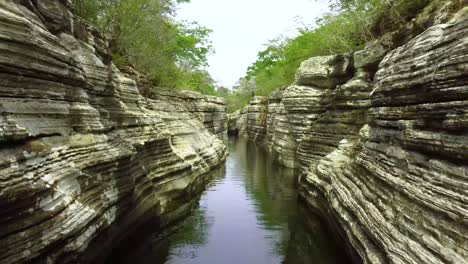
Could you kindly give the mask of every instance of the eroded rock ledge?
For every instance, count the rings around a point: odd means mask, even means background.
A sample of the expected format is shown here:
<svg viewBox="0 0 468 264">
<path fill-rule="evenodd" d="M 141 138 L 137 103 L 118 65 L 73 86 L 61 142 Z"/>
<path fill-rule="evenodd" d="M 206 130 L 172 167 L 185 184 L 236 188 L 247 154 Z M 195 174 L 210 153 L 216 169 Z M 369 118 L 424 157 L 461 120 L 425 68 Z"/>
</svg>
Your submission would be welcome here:
<svg viewBox="0 0 468 264">
<path fill-rule="evenodd" d="M 236 131 L 268 146 L 283 165 L 297 168 L 301 171 L 300 194 L 304 201 L 315 211 L 325 215 L 337 232 L 349 243 L 348 247 L 358 262 L 371 263 L 468 263 L 468 23 L 468 10 L 466 6 L 448 22 L 432 26 L 400 47 L 390 49 L 377 42 L 369 44 L 366 49 L 352 54 L 313 58 L 303 63 L 297 72 L 295 84 L 270 96 L 254 98 L 247 107 L 229 117 L 230 131 Z"/>
<path fill-rule="evenodd" d="M 199 193 L 208 179 L 209 172 L 220 165 L 226 156 L 226 149 L 221 139 L 225 138 L 225 104 L 223 100 L 188 92 L 159 91 L 152 94 L 151 99 L 142 95 L 141 81 L 134 72 L 121 73 L 112 63 L 106 40 L 102 35 L 70 12 L 68 1 L 48 0 L 32 1 L 1 0 L 0 5 L 0 253 L 0 263 L 82 263 L 105 258 L 106 251 L 139 225 L 156 218 L 163 226 L 171 214 Z M 90 250 L 92 244 L 99 245 L 98 250 Z"/>
</svg>

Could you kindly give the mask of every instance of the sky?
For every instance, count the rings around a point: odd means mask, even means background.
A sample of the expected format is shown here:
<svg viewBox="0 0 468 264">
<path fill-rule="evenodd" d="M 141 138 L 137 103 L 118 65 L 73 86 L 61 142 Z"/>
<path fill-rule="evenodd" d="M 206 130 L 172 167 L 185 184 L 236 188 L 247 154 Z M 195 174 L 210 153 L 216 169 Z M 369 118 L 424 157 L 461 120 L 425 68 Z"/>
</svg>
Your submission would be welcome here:
<svg viewBox="0 0 468 264">
<path fill-rule="evenodd" d="M 281 35 L 294 37 L 298 34 L 296 28 L 302 24 L 313 26 L 315 20 L 328 10 L 328 0 L 323 0 L 194 0 L 189 3 L 181 4 L 177 12 L 177 19 L 181 20 L 196 21 L 201 25 L 213 30 L 210 37 L 216 53 L 208 57 L 208 70 L 214 80 L 220 85 L 227 87 L 231 87 L 246 73 L 247 67 L 256 61 L 257 53 L 265 49 L 265 45 L 269 40 Z"/>
</svg>

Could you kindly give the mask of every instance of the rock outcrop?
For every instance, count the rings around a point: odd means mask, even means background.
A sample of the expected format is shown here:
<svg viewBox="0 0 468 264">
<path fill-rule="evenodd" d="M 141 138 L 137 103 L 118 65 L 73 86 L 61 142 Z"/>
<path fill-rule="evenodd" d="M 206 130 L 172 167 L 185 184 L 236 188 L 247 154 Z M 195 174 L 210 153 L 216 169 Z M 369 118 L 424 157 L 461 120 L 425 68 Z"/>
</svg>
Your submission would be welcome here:
<svg viewBox="0 0 468 264">
<path fill-rule="evenodd" d="M 312 58 L 302 64 L 297 73 L 295 84 L 269 97 L 262 99 L 263 105 L 254 109 L 276 109 L 266 112 L 266 116 L 256 115 L 267 121 L 263 129 L 257 126 L 251 127 L 254 120 L 248 122 L 245 130 L 266 133 L 261 141 L 277 154 L 277 160 L 287 166 L 300 169 L 300 195 L 311 209 L 325 216 L 334 229 L 347 243 L 347 247 L 356 262 L 373 263 L 468 263 L 468 150 L 466 146 L 468 142 L 468 9 L 465 7 L 444 24 L 434 25 L 397 48 L 377 42 L 371 43 L 363 50 L 350 55 Z M 236 127 L 242 127 L 241 115 L 237 115 Z M 251 105 L 243 110 L 249 116 Z"/>
<path fill-rule="evenodd" d="M 129 233 L 145 223 L 156 219 L 159 225 L 164 226 L 183 205 L 198 195 L 209 178 L 209 173 L 221 164 L 226 154 L 226 149 L 221 139 L 225 139 L 225 104 L 223 100 L 187 92 L 156 91 L 150 98 L 143 96 L 135 74 L 121 72 L 113 65 L 106 40 L 102 35 L 69 11 L 69 2 L 55 0 L 25 1 L 2 0 L 0 6 L 0 263 L 85 263 L 105 259 L 106 253 Z"/>
</svg>

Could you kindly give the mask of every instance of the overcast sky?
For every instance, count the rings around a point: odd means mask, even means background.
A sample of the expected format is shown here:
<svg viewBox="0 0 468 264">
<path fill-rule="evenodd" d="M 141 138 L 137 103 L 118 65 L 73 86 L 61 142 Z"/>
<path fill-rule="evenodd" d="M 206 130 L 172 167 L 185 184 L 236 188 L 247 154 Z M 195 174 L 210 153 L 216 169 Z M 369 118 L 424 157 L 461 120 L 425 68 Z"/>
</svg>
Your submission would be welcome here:
<svg viewBox="0 0 468 264">
<path fill-rule="evenodd" d="M 240 77 L 244 76 L 247 68 L 256 60 L 257 53 L 266 47 L 262 46 L 272 39 L 280 35 L 293 36 L 297 35 L 296 29 L 302 20 L 306 25 L 314 25 L 315 18 L 320 16 L 328 10 L 328 0 L 322 0 L 196 0 L 191 0 L 191 3 L 181 5 L 178 11 L 178 19 L 198 22 L 202 25 L 213 30 L 210 38 L 217 53 L 209 57 L 209 66 L 208 70 L 214 79 L 221 85 L 232 87 Z"/>
</svg>

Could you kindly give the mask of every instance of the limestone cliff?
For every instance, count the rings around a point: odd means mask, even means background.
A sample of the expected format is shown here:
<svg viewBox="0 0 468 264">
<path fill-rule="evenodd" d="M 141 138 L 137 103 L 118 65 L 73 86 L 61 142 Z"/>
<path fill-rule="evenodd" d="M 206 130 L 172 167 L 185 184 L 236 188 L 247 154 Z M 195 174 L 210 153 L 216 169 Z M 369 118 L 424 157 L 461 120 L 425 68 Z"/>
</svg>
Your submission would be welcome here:
<svg viewBox="0 0 468 264">
<path fill-rule="evenodd" d="M 397 47 L 386 45 L 384 39 L 369 44 L 364 50 L 351 54 L 312 58 L 304 62 L 297 72 L 295 84 L 268 97 L 253 100 L 245 109 L 230 118 L 230 123 L 253 139 L 268 145 L 281 164 L 300 169 L 300 195 L 312 210 L 325 215 L 338 234 L 348 242 L 347 247 L 357 262 L 372 263 L 468 263 L 468 118 L 468 10 L 466 6 L 445 23 L 435 25 Z"/>
<path fill-rule="evenodd" d="M 82 263 L 104 259 L 107 251 L 133 230 L 142 224 L 155 219 L 162 227 L 183 204 L 197 196 L 209 178 L 208 174 L 225 159 L 226 149 L 221 139 L 225 137 L 225 104 L 223 100 L 188 92 L 158 91 L 145 98 L 143 81 L 132 71 L 121 72 L 113 65 L 106 40 L 101 34 L 70 12 L 68 1 L 50 0 L 27 1 L 1 0 L 0 5 L 0 248 L 0 263 Z M 99 245 L 95 251 L 90 245 Z"/>
</svg>

